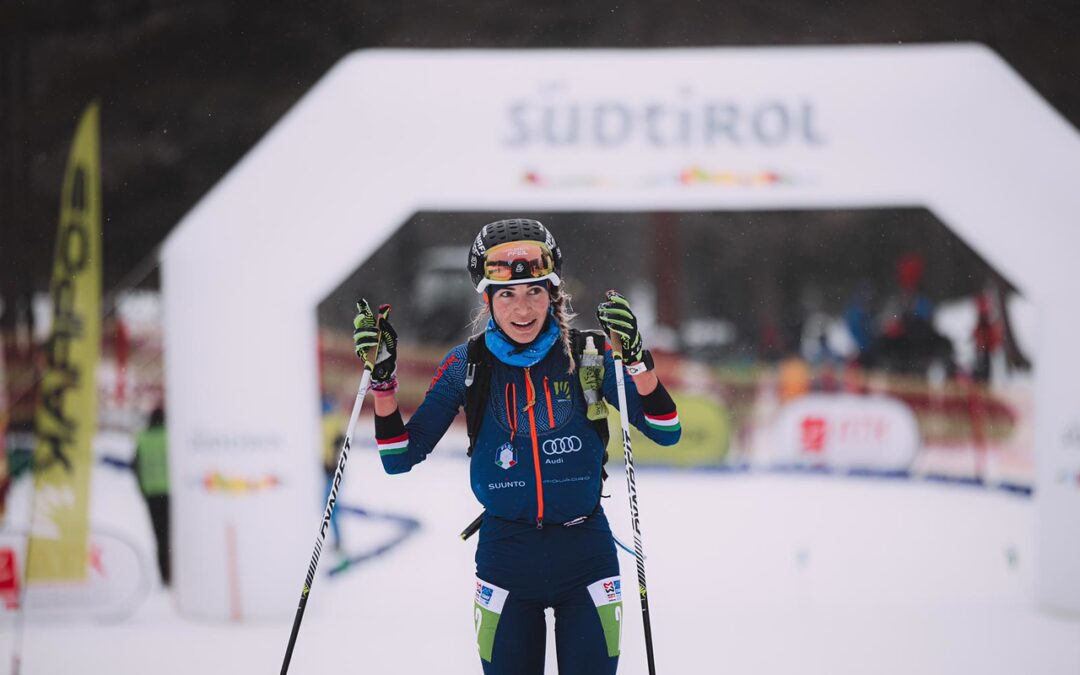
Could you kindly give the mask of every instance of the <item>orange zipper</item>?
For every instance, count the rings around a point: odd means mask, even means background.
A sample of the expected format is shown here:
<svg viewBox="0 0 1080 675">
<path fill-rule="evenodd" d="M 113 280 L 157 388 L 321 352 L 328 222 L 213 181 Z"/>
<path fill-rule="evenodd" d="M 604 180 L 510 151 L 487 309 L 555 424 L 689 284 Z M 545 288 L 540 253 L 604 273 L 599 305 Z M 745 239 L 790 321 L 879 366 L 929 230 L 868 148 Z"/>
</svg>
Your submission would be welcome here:
<svg viewBox="0 0 1080 675">
<path fill-rule="evenodd" d="M 527 400 L 526 410 L 528 410 L 530 423 L 530 429 L 534 461 L 534 467 L 536 478 L 537 506 L 537 529 L 543 529 L 543 522 L 544 506 L 540 457 L 534 410 L 535 396 L 535 391 L 532 384 L 528 367 L 524 368 Z"/>
<path fill-rule="evenodd" d="M 543 381 L 546 399 L 549 422 L 549 429 L 555 429 L 555 424 L 551 394 L 548 385 L 548 378 L 546 375 Z"/>
</svg>

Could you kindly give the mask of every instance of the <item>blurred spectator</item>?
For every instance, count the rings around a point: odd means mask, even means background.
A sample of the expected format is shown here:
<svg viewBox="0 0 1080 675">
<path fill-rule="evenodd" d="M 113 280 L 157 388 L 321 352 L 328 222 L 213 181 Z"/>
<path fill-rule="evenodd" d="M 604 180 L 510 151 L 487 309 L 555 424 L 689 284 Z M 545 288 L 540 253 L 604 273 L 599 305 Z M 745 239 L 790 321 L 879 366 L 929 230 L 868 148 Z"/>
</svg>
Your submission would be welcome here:
<svg viewBox="0 0 1080 675">
<path fill-rule="evenodd" d="M 994 352 L 1001 346 L 1003 338 L 1001 323 L 992 316 L 990 297 L 985 290 L 976 297 L 977 317 L 977 322 L 972 336 L 975 344 L 975 363 L 973 373 L 973 379 L 977 382 L 984 383 L 990 381 L 991 371 L 991 358 Z"/>
<path fill-rule="evenodd" d="M 809 365 L 806 361 L 796 354 L 791 354 L 780 362 L 778 368 L 780 399 L 781 403 L 785 403 L 807 394 L 811 389 L 811 373 Z"/>
<path fill-rule="evenodd" d="M 138 435 L 134 466 L 140 489 L 147 505 L 156 541 L 158 568 L 164 585 L 169 586 L 171 581 L 169 547 L 169 485 L 167 461 L 167 443 L 164 410 L 159 406 L 151 413 L 147 428 Z"/>
<path fill-rule="evenodd" d="M 0 524 L 2 524 L 6 513 L 6 500 L 10 483 L 10 476 L 8 471 L 7 448 L 6 442 L 9 414 L 9 409 L 7 391 L 7 380 L 4 367 L 5 362 L 4 345 L 5 338 L 3 330 L 0 326 Z M 3 317 L 3 301 L 0 297 L 0 317 Z"/>
<path fill-rule="evenodd" d="M 917 252 L 903 256 L 897 263 L 896 270 L 899 293 L 887 303 L 882 333 L 874 347 L 874 362 L 882 368 L 899 372 L 917 374 L 925 373 L 931 364 L 938 362 L 944 364 L 947 372 L 951 373 L 955 371 L 952 343 L 937 331 L 933 324 L 933 305 L 919 290 L 925 267 L 923 256 Z"/>
<path fill-rule="evenodd" d="M 780 359 L 783 353 L 783 343 L 781 332 L 776 324 L 773 320 L 766 318 L 761 322 L 760 327 L 758 346 L 759 356 L 766 361 L 774 362 Z"/>
<path fill-rule="evenodd" d="M 827 332 L 823 326 L 818 335 L 817 348 L 809 357 L 809 363 L 815 374 L 813 389 L 817 391 L 836 391 L 840 389 L 840 384 L 837 371 L 843 366 L 844 360 L 829 344 Z"/>
<path fill-rule="evenodd" d="M 843 357 L 832 348 L 829 341 L 827 330 L 827 326 L 822 326 L 818 332 L 815 347 L 807 356 L 810 365 L 816 367 L 835 366 L 843 363 Z"/>
<path fill-rule="evenodd" d="M 857 285 L 855 291 L 844 312 L 844 322 L 855 343 L 857 350 L 856 360 L 863 366 L 868 366 L 872 360 L 872 351 L 877 337 L 872 309 L 872 302 L 874 294 L 873 283 L 866 279 L 862 279 Z"/>
<path fill-rule="evenodd" d="M 7 497 L 11 483 L 11 478 L 8 468 L 8 462 L 6 446 L 4 439 L 6 439 L 7 417 L 6 409 L 4 412 L 0 412 L 0 524 L 3 524 L 6 513 L 6 509 Z"/>
<path fill-rule="evenodd" d="M 843 365 L 845 359 L 834 347 L 830 339 L 830 331 L 835 324 L 836 318 L 825 311 L 822 294 L 814 287 L 810 286 L 803 290 L 803 305 L 805 316 L 803 323 L 803 333 L 800 340 L 800 350 L 813 372 L 812 388 L 816 391 L 836 391 L 839 387 L 837 370 Z"/>
</svg>

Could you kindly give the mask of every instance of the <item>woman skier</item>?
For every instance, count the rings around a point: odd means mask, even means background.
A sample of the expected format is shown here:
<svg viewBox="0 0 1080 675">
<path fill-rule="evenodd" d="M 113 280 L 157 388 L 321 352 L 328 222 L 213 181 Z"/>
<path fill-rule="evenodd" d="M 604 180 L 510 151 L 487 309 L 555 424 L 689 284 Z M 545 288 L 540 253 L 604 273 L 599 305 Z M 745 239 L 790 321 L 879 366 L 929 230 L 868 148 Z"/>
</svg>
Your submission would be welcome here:
<svg viewBox="0 0 1080 675">
<path fill-rule="evenodd" d="M 538 220 L 512 219 L 486 224 L 475 239 L 468 258 L 468 269 L 485 305 L 476 325 L 487 325 L 471 342 L 454 347 L 440 364 L 421 405 L 405 425 L 396 400 L 397 336 L 388 319 L 388 306 L 380 307 L 379 317 L 363 299 L 354 320 L 354 340 L 358 356 L 379 345 L 372 373 L 376 439 L 385 471 L 394 474 L 406 472 L 428 456 L 463 406 L 470 426 L 471 487 L 484 510 L 479 529 L 473 616 L 483 671 L 487 675 L 542 675 L 545 661 L 545 608 L 554 608 L 557 657 L 560 675 L 603 675 L 617 672 L 623 607 L 614 539 L 600 502 L 607 439 L 605 402 L 617 401 L 613 358 L 602 337 L 617 335 L 629 375 L 626 388 L 629 421 L 661 446 L 678 442 L 680 430 L 675 404 L 657 378 L 627 300 L 611 290 L 597 312 L 603 335 L 571 330 L 570 298 L 561 284 L 562 254 L 550 232 Z"/>
</svg>

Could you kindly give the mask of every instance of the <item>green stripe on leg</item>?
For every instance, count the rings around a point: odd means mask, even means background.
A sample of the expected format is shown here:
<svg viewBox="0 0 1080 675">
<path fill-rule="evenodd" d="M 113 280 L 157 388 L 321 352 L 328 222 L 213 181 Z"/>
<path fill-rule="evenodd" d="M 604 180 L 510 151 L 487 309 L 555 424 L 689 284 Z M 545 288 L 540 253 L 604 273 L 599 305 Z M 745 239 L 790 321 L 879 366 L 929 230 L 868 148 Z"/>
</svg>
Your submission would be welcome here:
<svg viewBox="0 0 1080 675">
<path fill-rule="evenodd" d="M 620 655 L 620 640 L 623 606 L 622 601 L 608 604 L 597 607 L 604 633 L 609 657 L 615 657 Z"/>
<path fill-rule="evenodd" d="M 506 590 L 476 577 L 476 589 L 474 599 L 474 622 L 479 653 L 483 661 L 492 662 L 493 649 L 496 631 L 501 613 L 509 594 Z"/>
<path fill-rule="evenodd" d="M 500 615 L 474 603 L 474 620 L 479 653 L 482 659 L 490 663 L 492 659 L 493 646 Z"/>
</svg>

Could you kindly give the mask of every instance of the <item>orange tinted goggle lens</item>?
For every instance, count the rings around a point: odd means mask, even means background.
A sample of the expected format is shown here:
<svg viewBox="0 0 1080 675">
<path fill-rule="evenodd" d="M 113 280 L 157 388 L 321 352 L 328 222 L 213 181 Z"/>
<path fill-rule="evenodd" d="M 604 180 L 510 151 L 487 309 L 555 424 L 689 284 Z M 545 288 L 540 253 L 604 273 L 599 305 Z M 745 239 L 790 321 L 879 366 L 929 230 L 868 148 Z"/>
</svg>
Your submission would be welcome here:
<svg viewBox="0 0 1080 675">
<path fill-rule="evenodd" d="M 538 242 L 508 242 L 491 248 L 485 253 L 484 277 L 490 281 L 502 282 L 520 279 L 538 278 L 554 273 L 554 258 L 546 245 Z"/>
</svg>

